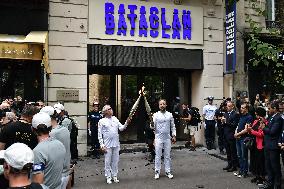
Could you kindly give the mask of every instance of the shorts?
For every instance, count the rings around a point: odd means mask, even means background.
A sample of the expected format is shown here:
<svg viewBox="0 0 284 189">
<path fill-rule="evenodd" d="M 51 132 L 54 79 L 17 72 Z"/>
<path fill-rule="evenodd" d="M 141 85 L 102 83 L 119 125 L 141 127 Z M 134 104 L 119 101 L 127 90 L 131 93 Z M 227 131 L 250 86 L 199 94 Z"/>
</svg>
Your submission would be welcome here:
<svg viewBox="0 0 284 189">
<path fill-rule="evenodd" d="M 194 136 L 198 128 L 198 126 L 188 126 L 190 133 L 189 131 L 190 136 Z"/>
<path fill-rule="evenodd" d="M 61 179 L 61 189 L 66 189 L 67 186 L 69 181 L 69 175 L 67 176 L 64 177 L 64 175 Z"/>
</svg>

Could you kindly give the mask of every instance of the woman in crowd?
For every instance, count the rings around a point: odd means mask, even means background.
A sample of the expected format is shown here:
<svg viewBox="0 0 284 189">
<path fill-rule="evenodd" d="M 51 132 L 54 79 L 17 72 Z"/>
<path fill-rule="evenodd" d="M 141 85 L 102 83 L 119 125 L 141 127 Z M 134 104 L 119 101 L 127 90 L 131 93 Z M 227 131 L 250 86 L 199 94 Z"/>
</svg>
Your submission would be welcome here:
<svg viewBox="0 0 284 189">
<path fill-rule="evenodd" d="M 265 109 L 261 107 L 258 107 L 255 112 L 256 118 L 253 123 L 252 126 L 247 128 L 249 134 L 255 139 L 254 141 L 257 145 L 253 145 L 251 149 L 250 164 L 250 171 L 255 177 L 250 181 L 257 184 L 262 184 L 265 179 L 265 165 L 264 148 L 263 143 L 264 137 L 264 133 L 262 129 L 261 124 L 263 124 L 267 125 L 268 121 L 265 119 L 266 113 Z"/>
</svg>

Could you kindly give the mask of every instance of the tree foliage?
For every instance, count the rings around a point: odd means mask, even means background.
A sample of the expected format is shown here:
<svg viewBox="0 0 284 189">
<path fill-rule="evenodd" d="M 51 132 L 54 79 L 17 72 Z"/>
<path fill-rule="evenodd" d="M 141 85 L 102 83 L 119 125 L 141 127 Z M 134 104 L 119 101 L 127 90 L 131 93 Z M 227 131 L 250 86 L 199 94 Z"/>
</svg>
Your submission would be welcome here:
<svg viewBox="0 0 284 189">
<path fill-rule="evenodd" d="M 246 23 L 248 23 L 250 31 L 247 35 L 248 39 L 247 41 L 248 47 L 249 52 L 253 54 L 253 58 L 249 59 L 249 64 L 253 66 L 264 66 L 272 71 L 272 81 L 275 81 L 273 87 L 284 86 L 284 76 L 283 78 L 284 71 L 284 67 L 279 57 L 280 53 L 284 50 L 281 47 L 281 42 L 278 44 L 273 44 L 268 42 L 264 42 L 260 39 L 261 34 L 265 33 L 271 37 L 277 37 L 281 39 L 281 35 L 283 28 L 275 28 L 267 30 L 259 24 L 259 23 L 252 19 L 249 13 L 246 18 Z M 256 0 L 249 0 L 250 7 L 257 13 L 257 16 L 265 16 L 266 12 L 260 5 Z"/>
</svg>

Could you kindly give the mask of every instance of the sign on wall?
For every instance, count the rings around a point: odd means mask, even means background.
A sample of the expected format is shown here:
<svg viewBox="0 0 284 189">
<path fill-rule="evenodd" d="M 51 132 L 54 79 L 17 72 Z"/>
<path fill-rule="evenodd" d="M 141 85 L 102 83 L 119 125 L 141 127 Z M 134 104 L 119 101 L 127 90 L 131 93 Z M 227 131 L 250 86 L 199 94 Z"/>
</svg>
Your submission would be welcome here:
<svg viewBox="0 0 284 189">
<path fill-rule="evenodd" d="M 40 44 L 19 43 L 0 42 L 0 58 L 17 59 L 21 59 L 38 60 L 42 60 L 43 58 L 43 46 Z"/>
<path fill-rule="evenodd" d="M 65 101 L 63 102 L 70 101 L 79 101 L 79 90 L 57 90 L 56 93 L 57 101 Z"/>
<path fill-rule="evenodd" d="M 236 3 L 235 1 L 232 5 L 228 5 L 228 1 L 230 0 L 226 0 L 226 21 L 225 25 L 226 45 L 226 73 L 233 73 L 235 72 L 236 60 Z"/>
<path fill-rule="evenodd" d="M 133 0 L 125 0 L 121 1 L 115 0 L 100 1 L 94 0 L 89 0 L 89 38 L 107 39 L 143 41 L 177 43 L 188 44 L 203 44 L 203 7 L 197 7 L 181 5 L 174 5 L 171 1 L 158 3 Z"/>
</svg>

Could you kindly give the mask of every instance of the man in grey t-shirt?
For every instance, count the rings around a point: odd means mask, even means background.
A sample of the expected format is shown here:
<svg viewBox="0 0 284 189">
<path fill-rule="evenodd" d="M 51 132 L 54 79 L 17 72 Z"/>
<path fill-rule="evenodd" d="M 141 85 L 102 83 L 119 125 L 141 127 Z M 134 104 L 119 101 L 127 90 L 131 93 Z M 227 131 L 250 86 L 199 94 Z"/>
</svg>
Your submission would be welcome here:
<svg viewBox="0 0 284 189">
<path fill-rule="evenodd" d="M 62 189 L 65 189 L 69 181 L 70 167 L 71 156 L 70 149 L 70 134 L 67 128 L 61 125 L 59 125 L 57 124 L 56 115 L 55 109 L 51 106 L 46 106 L 41 109 L 41 112 L 44 112 L 50 115 L 51 119 L 51 123 L 52 129 L 50 133 L 49 132 L 50 137 L 51 137 L 58 140 L 64 145 L 66 152 L 64 160 L 64 163 L 62 177 Z"/>
<path fill-rule="evenodd" d="M 33 149 L 34 155 L 33 181 L 41 184 L 43 183 L 49 187 L 53 189 L 61 189 L 61 180 L 63 171 L 64 161 L 65 156 L 66 152 L 64 145 L 60 141 L 48 136 L 51 129 L 51 118 L 47 113 L 41 112 L 33 116 L 32 125 L 34 129 L 37 134 L 38 141 L 38 145 Z"/>
</svg>

